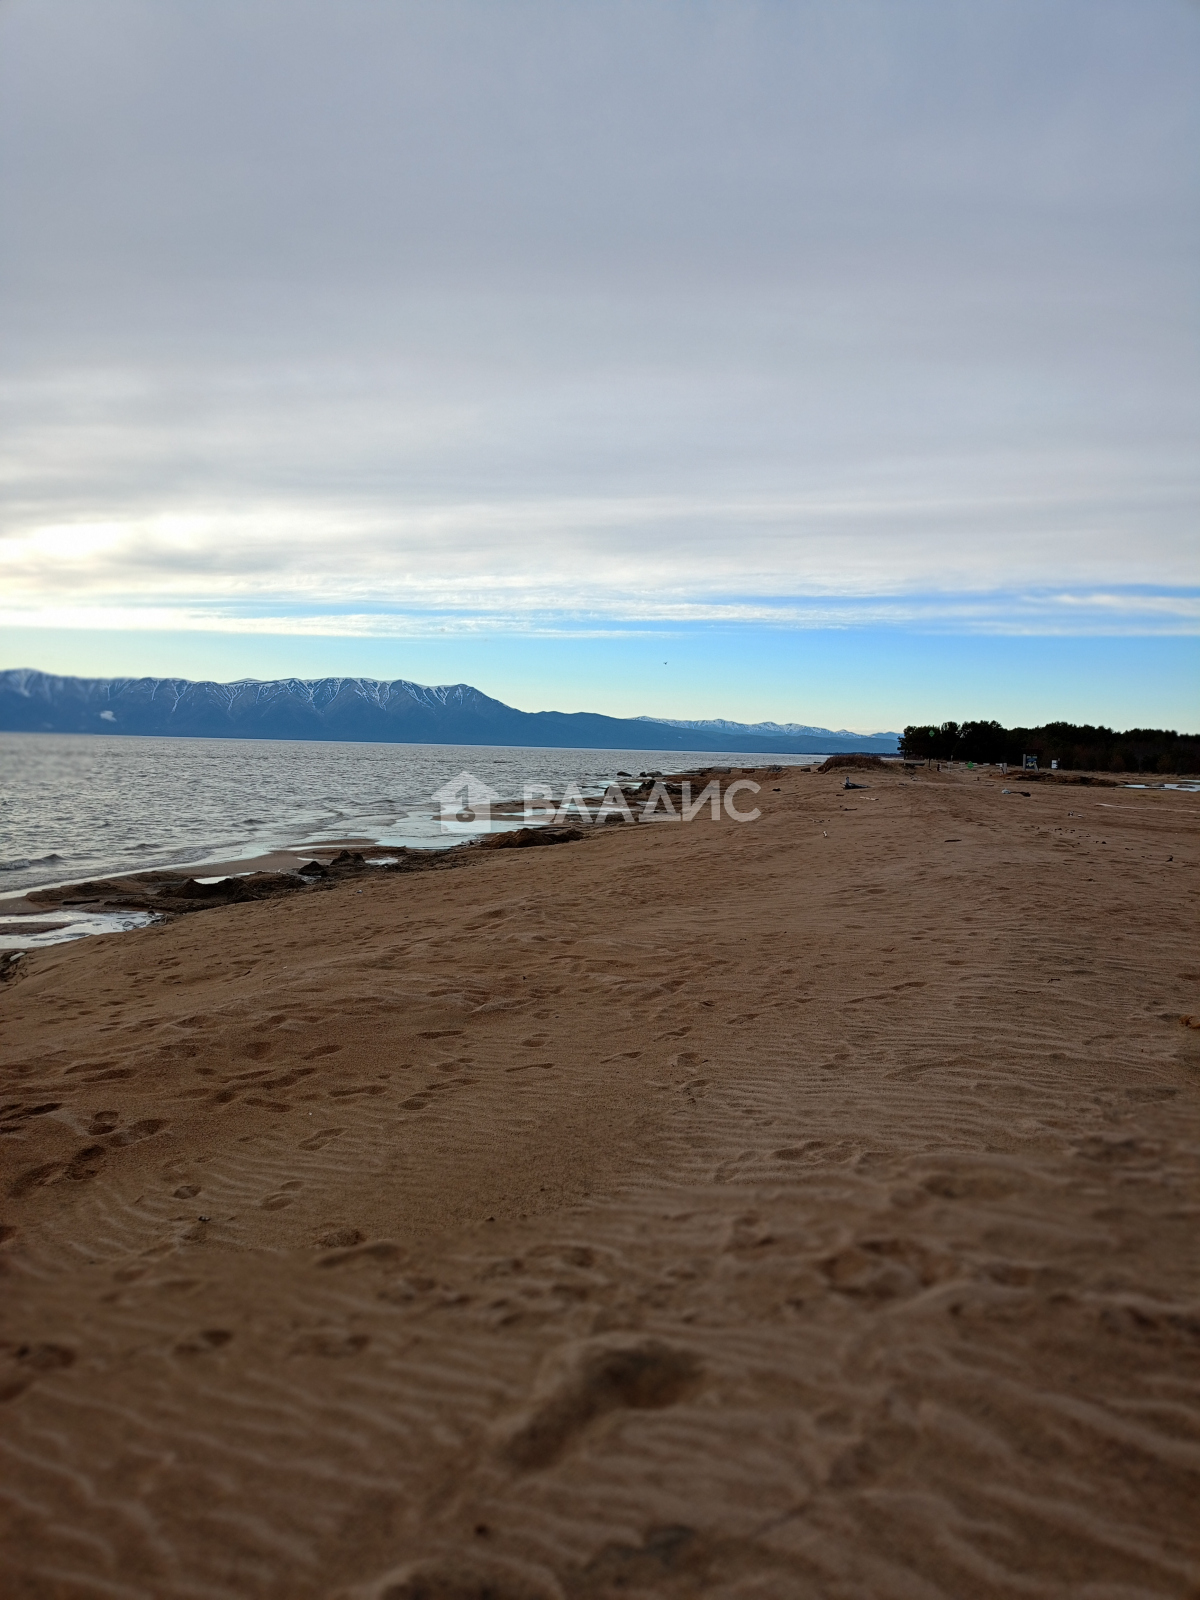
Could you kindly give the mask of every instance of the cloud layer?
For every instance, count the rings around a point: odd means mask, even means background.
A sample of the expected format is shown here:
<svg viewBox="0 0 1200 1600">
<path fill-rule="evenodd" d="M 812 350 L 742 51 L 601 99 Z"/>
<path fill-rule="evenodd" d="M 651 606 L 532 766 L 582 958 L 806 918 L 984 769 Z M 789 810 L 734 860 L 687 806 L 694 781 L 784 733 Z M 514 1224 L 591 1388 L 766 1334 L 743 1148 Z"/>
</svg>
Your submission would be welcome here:
<svg viewBox="0 0 1200 1600">
<path fill-rule="evenodd" d="M 1173 0 L 886 4 L 477 3 L 211 3 L 191 8 L 111 0 L 13 0 L 0 16 L 0 143 L 8 230 L 3 565 L 7 620 L 68 625 L 242 627 L 401 635 L 427 626 L 586 633 L 661 620 L 758 620 L 796 627 L 867 621 L 1045 632 L 1196 632 L 1195 435 L 1200 395 L 1190 324 L 1194 255 L 1200 13 Z"/>
</svg>

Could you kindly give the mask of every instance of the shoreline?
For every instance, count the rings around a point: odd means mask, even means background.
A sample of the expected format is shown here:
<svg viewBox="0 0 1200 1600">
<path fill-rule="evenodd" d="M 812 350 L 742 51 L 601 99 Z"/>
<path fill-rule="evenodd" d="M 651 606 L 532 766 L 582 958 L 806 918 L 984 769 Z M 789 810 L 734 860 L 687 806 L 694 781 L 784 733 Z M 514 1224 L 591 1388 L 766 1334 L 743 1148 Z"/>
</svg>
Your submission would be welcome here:
<svg viewBox="0 0 1200 1600">
<path fill-rule="evenodd" d="M 204 846 L 191 851 L 177 843 L 165 859 L 130 866 L 126 858 L 106 867 L 101 857 L 91 866 L 0 890 L 0 917 L 29 915 L 25 897 L 34 891 L 57 890 L 98 880 L 130 879 L 159 871 L 199 877 L 281 870 L 294 871 L 306 857 L 321 856 L 331 845 L 363 851 L 450 849 L 459 841 L 444 839 L 436 830 L 436 810 L 429 811 L 422 803 L 385 826 L 313 840 L 309 829 L 276 827 L 274 839 L 225 847 Z M 1193 790 L 1197 780 L 1170 774 L 1148 775 L 1045 771 L 1031 775 L 1033 781 L 1103 787 L 1176 785 Z M 706 762 L 685 771 L 673 766 L 668 774 L 672 779 L 702 771 L 710 774 L 770 771 L 732 761 L 718 765 Z M 495 824 L 525 819 L 523 802 L 518 798 L 496 802 L 491 809 Z M 860 758 L 896 771 L 941 770 L 897 756 L 870 755 Z M 618 771 L 615 777 L 586 782 L 583 793 L 595 797 L 609 781 L 631 786 L 634 775 Z M 792 759 L 783 770 L 820 771 L 821 764 L 816 756 Z M 976 771 L 985 776 L 999 774 L 996 766 L 975 768 L 944 762 L 945 771 Z M 4 863 L 9 869 L 27 869 L 56 858 L 53 851 L 49 857 Z M 79 842 L 59 841 L 56 848 L 78 850 Z M 403 819 L 417 817 L 417 829 L 405 828 Z M 1024 781 L 1020 774 L 1011 770 L 1006 777 Z M 849 759 L 844 755 L 833 755 L 824 761 Z"/>
<path fill-rule="evenodd" d="M 274 849 L 255 856 L 213 857 L 162 868 L 144 868 L 64 880 L 0 896 L 0 941 L 20 937 L 21 919 L 45 917 L 48 907 L 76 908 L 78 919 L 120 911 L 148 911 L 159 917 L 212 908 L 233 898 L 268 897 L 317 887 L 332 866 L 340 877 L 368 870 L 433 870 L 433 858 L 473 847 L 494 848 L 508 834 L 517 833 L 522 844 L 531 830 L 557 829 L 564 843 L 584 836 L 597 819 L 589 810 L 586 818 L 573 811 L 561 822 L 559 803 L 542 800 L 532 806 L 514 799 L 490 805 L 488 825 L 477 833 L 468 826 L 440 842 L 414 846 L 390 844 L 373 837 L 353 836 Z M 599 802 L 605 793 L 618 792 L 635 812 L 659 783 L 673 798 L 679 798 L 681 782 L 770 775 L 785 769 L 773 766 L 764 769 L 720 767 L 671 773 L 640 774 L 636 785 L 631 776 L 589 799 Z M 321 871 L 304 876 L 305 867 L 321 867 Z M 79 921 L 80 937 L 92 930 Z M 113 930 L 101 927 L 98 936 Z"/>
<path fill-rule="evenodd" d="M 133 740 L 75 739 L 59 751 L 55 735 L 43 746 L 38 735 L 26 749 L 14 750 L 0 879 L 7 897 L 33 888 L 139 871 L 190 868 L 292 848 L 310 839 L 348 834 L 412 848 L 440 845 L 438 790 L 459 764 L 499 793 L 519 797 L 526 783 L 546 781 L 557 787 L 579 781 L 589 793 L 647 766 L 677 770 L 686 764 L 718 765 L 728 758 L 679 752 L 529 751 L 520 748 L 290 744 L 277 747 L 257 741 Z M 45 799 L 67 786 L 78 794 L 51 816 Z"/>
<path fill-rule="evenodd" d="M 481 842 L 489 833 L 467 834 L 454 842 L 396 846 L 375 836 L 357 835 L 271 848 L 252 856 L 209 855 L 161 867 L 134 867 L 74 877 L 0 894 L 0 917 L 42 914 L 33 898 L 97 882 L 114 883 L 165 876 L 182 879 L 246 876 L 262 873 L 295 873 L 307 860 L 319 861 L 345 851 L 384 854 L 413 854 L 438 853 Z M 1000 773 L 997 767 L 948 762 L 928 764 L 891 756 L 837 756 L 824 758 L 840 764 L 862 760 L 880 762 L 885 770 L 903 770 L 909 774 L 954 773 L 1005 782 L 1016 781 L 1086 788 L 1113 788 L 1200 794 L 1200 780 L 1189 775 L 1157 774 L 1146 780 L 1100 772 L 1044 771 Z M 653 775 L 668 784 L 704 776 L 754 776 L 776 772 L 776 767 L 727 767 L 684 770 Z M 502 822 L 521 817 L 521 826 L 547 826 L 553 815 L 542 821 L 531 820 L 542 813 L 540 804 L 528 811 L 521 800 L 493 803 L 491 813 Z M 790 770 L 809 772 L 822 768 L 796 764 Z M 621 786 L 628 796 L 635 792 L 628 783 Z"/>
</svg>

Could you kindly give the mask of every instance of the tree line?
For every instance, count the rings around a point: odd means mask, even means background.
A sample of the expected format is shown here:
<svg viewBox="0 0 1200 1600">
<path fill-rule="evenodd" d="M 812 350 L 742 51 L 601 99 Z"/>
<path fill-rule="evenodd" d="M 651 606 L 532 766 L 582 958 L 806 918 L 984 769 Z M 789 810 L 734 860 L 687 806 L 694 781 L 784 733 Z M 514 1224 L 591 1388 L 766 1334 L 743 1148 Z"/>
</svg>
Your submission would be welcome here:
<svg viewBox="0 0 1200 1600">
<path fill-rule="evenodd" d="M 912 725 L 905 727 L 899 750 L 908 759 L 1020 764 L 1024 755 L 1034 755 L 1043 769 L 1056 760 L 1061 770 L 1190 774 L 1200 772 L 1200 735 L 1157 729 L 1132 729 L 1121 732 L 1107 727 L 1056 722 L 1033 728 L 1006 728 L 996 721 L 945 722 L 938 725 Z"/>
</svg>

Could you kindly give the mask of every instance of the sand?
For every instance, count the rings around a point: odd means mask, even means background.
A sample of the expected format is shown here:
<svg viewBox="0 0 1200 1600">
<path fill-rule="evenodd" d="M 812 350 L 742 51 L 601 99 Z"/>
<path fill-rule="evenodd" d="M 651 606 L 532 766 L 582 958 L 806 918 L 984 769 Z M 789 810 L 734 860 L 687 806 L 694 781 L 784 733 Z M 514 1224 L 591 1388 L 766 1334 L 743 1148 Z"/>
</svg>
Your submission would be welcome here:
<svg viewBox="0 0 1200 1600">
<path fill-rule="evenodd" d="M 212 909 L 139 931 L 31 954 L 0 990 L 5 1035 L 0 1453 L 3 1593 L 9 1597 L 453 1597 L 692 1597 L 1082 1597 L 1195 1596 L 1200 1584 L 1200 954 L 1196 919 L 1200 796 L 1160 791 L 1086 790 L 958 773 L 862 773 L 865 790 L 793 768 L 764 779 L 761 821 L 611 827 L 552 849 L 480 851 L 472 869 L 358 877 L 317 893 Z"/>
</svg>

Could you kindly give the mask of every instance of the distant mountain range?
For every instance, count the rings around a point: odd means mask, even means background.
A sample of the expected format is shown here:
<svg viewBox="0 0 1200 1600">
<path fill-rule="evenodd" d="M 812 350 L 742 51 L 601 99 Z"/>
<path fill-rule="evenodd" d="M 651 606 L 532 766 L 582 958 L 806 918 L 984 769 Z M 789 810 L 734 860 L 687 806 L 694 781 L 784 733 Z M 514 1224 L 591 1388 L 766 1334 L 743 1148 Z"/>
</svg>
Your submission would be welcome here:
<svg viewBox="0 0 1200 1600">
<path fill-rule="evenodd" d="M 832 737 L 848 739 L 898 737 L 892 734 L 859 735 L 849 730 L 831 730 L 819 726 L 794 723 L 780 724 L 769 721 L 747 724 L 720 718 L 692 720 L 640 716 L 632 720 L 656 723 L 663 726 L 707 732 L 744 734 L 775 739 L 797 737 Z"/>
<path fill-rule="evenodd" d="M 55 676 L 31 669 L 0 671 L 0 731 L 571 748 L 785 754 L 897 751 L 899 735 L 889 732 L 866 736 L 797 724 L 745 724 L 719 719 L 688 721 L 647 717 L 617 718 L 591 713 L 527 712 L 514 709 L 468 685 L 428 686 L 402 680 L 384 682 L 362 678 L 246 680 L 226 684 L 170 678 L 87 679 Z"/>
</svg>

